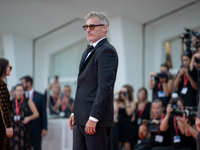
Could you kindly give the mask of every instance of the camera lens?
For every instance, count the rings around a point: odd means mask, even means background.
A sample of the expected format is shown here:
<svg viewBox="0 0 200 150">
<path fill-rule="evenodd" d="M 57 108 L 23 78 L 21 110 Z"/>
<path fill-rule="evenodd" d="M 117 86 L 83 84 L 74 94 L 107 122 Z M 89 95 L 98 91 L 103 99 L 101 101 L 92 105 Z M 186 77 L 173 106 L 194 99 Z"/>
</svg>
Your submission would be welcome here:
<svg viewBox="0 0 200 150">
<path fill-rule="evenodd" d="M 128 94 L 128 92 L 123 92 L 123 96 L 127 96 Z"/>
</svg>

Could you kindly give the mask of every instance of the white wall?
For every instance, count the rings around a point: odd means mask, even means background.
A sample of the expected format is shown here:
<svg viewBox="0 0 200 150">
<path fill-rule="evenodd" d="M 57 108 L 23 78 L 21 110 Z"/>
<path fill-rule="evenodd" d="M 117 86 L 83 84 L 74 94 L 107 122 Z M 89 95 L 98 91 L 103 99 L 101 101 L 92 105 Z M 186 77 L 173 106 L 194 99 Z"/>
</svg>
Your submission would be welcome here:
<svg viewBox="0 0 200 150">
<path fill-rule="evenodd" d="M 48 84 L 47 80 L 48 80 L 50 69 L 49 71 L 50 67 L 49 65 L 50 63 L 50 56 L 55 53 L 60 51 L 74 44 L 79 41 L 83 40 L 86 36 L 84 31 L 82 27 L 85 23 L 85 21 L 78 21 L 52 34 L 39 40 L 36 42 L 35 71 L 35 88 L 43 93 L 46 88 L 47 88 Z M 78 65 L 73 67 L 77 67 L 78 69 Z M 62 68 L 65 69 L 69 69 L 67 68 Z M 83 47 L 83 51 L 85 50 Z"/>
<path fill-rule="evenodd" d="M 20 36 L 11 34 L 7 34 L 2 37 L 3 41 L 4 53 L 4 57 L 9 60 L 11 66 L 13 66 L 13 69 L 11 73 L 10 77 L 8 77 L 8 87 L 9 89 L 13 86 L 20 82 L 19 80 L 20 78 L 21 77 L 25 75 L 32 75 L 32 40 L 25 37 Z"/>
</svg>

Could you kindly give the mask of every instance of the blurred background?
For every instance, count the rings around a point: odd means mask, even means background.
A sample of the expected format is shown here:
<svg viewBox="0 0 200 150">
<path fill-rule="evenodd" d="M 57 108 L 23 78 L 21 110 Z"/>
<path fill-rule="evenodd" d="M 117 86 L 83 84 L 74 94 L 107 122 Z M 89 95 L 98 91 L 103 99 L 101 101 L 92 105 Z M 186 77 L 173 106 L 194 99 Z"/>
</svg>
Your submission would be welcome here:
<svg viewBox="0 0 200 150">
<path fill-rule="evenodd" d="M 111 44 L 117 49 L 119 57 L 119 67 L 116 84 L 116 90 L 121 88 L 126 82 L 135 87 L 134 88 L 136 92 L 142 86 L 147 87 L 149 73 L 153 71 L 158 72 L 161 64 L 167 61 L 171 63 L 170 70 L 172 74 L 177 72 L 180 66 L 180 34 L 185 32 L 184 26 L 196 31 L 200 31 L 200 0 L 106 0 L 97 1 L 91 0 L 75 0 L 71 1 L 67 0 L 0 0 L 0 57 L 4 57 L 8 59 L 13 67 L 11 75 L 8 79 L 8 85 L 9 89 L 14 85 L 19 82 L 20 77 L 27 75 L 31 75 L 34 79 L 34 88 L 43 93 L 48 86 L 48 84 L 54 80 L 55 76 L 59 76 L 59 81 L 62 87 L 66 84 L 70 85 L 72 89 L 72 98 L 75 95 L 76 83 L 80 58 L 88 43 L 85 33 L 82 27 L 86 23 L 84 16 L 91 11 L 106 11 L 110 19 L 110 25 L 108 33 L 108 38 Z M 149 100 L 151 96 L 151 92 L 149 92 Z"/>
</svg>

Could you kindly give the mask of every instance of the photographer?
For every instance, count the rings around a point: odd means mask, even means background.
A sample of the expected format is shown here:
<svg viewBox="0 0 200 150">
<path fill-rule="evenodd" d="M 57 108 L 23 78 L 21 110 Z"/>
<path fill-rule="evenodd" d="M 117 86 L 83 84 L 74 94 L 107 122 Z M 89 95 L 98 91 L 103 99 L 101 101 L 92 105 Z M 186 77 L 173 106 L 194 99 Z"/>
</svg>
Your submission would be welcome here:
<svg viewBox="0 0 200 150">
<path fill-rule="evenodd" d="M 160 121 L 161 123 L 164 117 L 164 112 L 163 114 L 164 108 L 162 104 L 162 101 L 158 99 L 157 99 L 153 101 L 151 105 L 151 110 L 153 115 L 153 119 L 149 120 L 142 120 L 142 125 L 140 125 L 139 130 L 139 136 L 141 140 L 145 140 L 149 138 L 150 139 L 150 143 L 136 145 L 136 150 L 145 150 L 149 149 L 156 150 L 168 150 L 169 146 L 171 146 L 171 143 L 169 139 L 167 138 L 171 135 L 170 134 L 169 130 L 162 132 L 160 130 Z M 140 143 L 144 143 L 143 141 Z"/>
<path fill-rule="evenodd" d="M 197 89 L 196 76 L 197 74 L 195 69 L 192 71 L 190 71 L 189 66 L 191 61 L 192 53 L 191 51 L 184 51 L 182 54 L 181 58 L 182 62 L 182 66 L 178 72 L 178 73 L 174 81 L 174 89 L 178 89 L 177 90 L 178 95 L 182 98 L 185 104 L 185 106 L 196 106 L 196 97 Z"/>
<path fill-rule="evenodd" d="M 186 51 L 191 50 L 191 45 L 194 49 L 195 47 L 195 51 L 198 51 L 197 48 L 198 50 L 197 46 L 200 41 L 200 37 L 199 32 L 196 32 L 188 28 L 185 28 L 186 33 L 182 33 L 180 36 L 181 40 L 180 39 L 181 43 L 181 50 L 180 48 L 181 55 L 184 51 L 184 45 L 183 47 L 184 43 L 186 47 Z"/>
<path fill-rule="evenodd" d="M 148 82 L 148 86 L 152 91 L 153 89 L 153 98 L 152 100 L 156 99 L 160 99 L 162 102 L 164 107 L 166 107 L 170 99 L 173 88 L 173 81 L 169 75 L 169 68 L 167 64 L 162 64 L 160 68 L 160 73 L 156 73 L 154 72 L 150 73 L 149 79 Z"/>
<path fill-rule="evenodd" d="M 189 135 L 193 135 L 194 128 L 190 131 L 189 129 L 188 131 L 187 125 L 186 127 L 184 122 L 183 124 L 183 120 L 185 116 L 186 115 L 183 115 L 185 107 L 184 102 L 180 97 L 179 97 L 171 100 L 167 107 L 166 114 L 166 115 L 161 123 L 160 128 L 161 131 L 168 131 L 166 130 L 170 128 L 171 134 L 171 140 L 173 141 L 173 145 L 170 149 L 174 150 L 178 149 L 179 150 L 191 150 L 194 145 L 195 142 L 193 137 Z M 180 119 L 182 114 L 182 119 Z"/>
<path fill-rule="evenodd" d="M 60 106 L 62 101 L 61 100 L 60 95 L 61 91 L 60 89 L 60 85 L 57 78 L 55 78 L 55 79 L 49 86 L 46 90 L 45 93 L 45 98 L 47 99 L 48 96 L 49 98 L 49 107 L 51 116 L 53 114 L 54 114 L 58 115 L 60 112 L 61 111 Z M 52 91 L 52 95 L 48 94 Z"/>
<path fill-rule="evenodd" d="M 192 71 L 194 71 L 192 70 L 199 67 L 196 65 L 200 64 L 200 57 L 199 59 L 200 55 L 200 42 L 198 42 L 197 45 L 197 51 L 196 52 L 192 57 L 190 65 L 190 70 Z M 195 67 L 196 68 L 194 68 L 194 67 Z"/>
<path fill-rule="evenodd" d="M 133 99 L 132 89 L 128 86 L 123 86 L 123 87 L 119 92 L 119 94 L 116 105 L 114 106 L 118 108 L 118 122 L 119 140 L 120 150 L 123 146 L 124 150 L 131 150 L 131 144 L 134 139 L 135 135 L 133 134 L 137 131 L 134 131 L 133 123 L 132 122 L 135 117 L 135 112 L 136 104 Z"/>
</svg>

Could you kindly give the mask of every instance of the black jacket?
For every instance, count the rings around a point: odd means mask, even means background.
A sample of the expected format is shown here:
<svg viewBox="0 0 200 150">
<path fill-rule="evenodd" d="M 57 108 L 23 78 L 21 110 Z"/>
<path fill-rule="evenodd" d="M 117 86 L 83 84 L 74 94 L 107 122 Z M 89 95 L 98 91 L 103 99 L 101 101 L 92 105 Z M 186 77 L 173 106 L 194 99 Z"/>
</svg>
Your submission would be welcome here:
<svg viewBox="0 0 200 150">
<path fill-rule="evenodd" d="M 107 38 L 99 42 L 86 60 L 83 65 L 80 62 L 80 71 L 79 69 L 77 88 L 74 106 L 73 110 L 75 122 L 75 124 L 85 126 L 90 116 L 91 116 L 99 120 L 96 127 L 110 127 L 114 126 L 113 116 L 113 92 L 116 76 L 118 64 L 118 58 L 117 53 L 114 47 L 108 43 Z M 83 54 L 82 59 L 86 55 L 86 50 Z"/>
<path fill-rule="evenodd" d="M 39 118 L 35 119 L 36 120 L 31 121 L 33 134 L 40 134 L 41 136 L 41 130 L 43 129 L 47 129 L 47 120 L 46 105 L 45 99 L 44 95 L 41 94 L 34 90 L 33 99 L 33 101 L 35 104 L 39 114 Z"/>
</svg>

